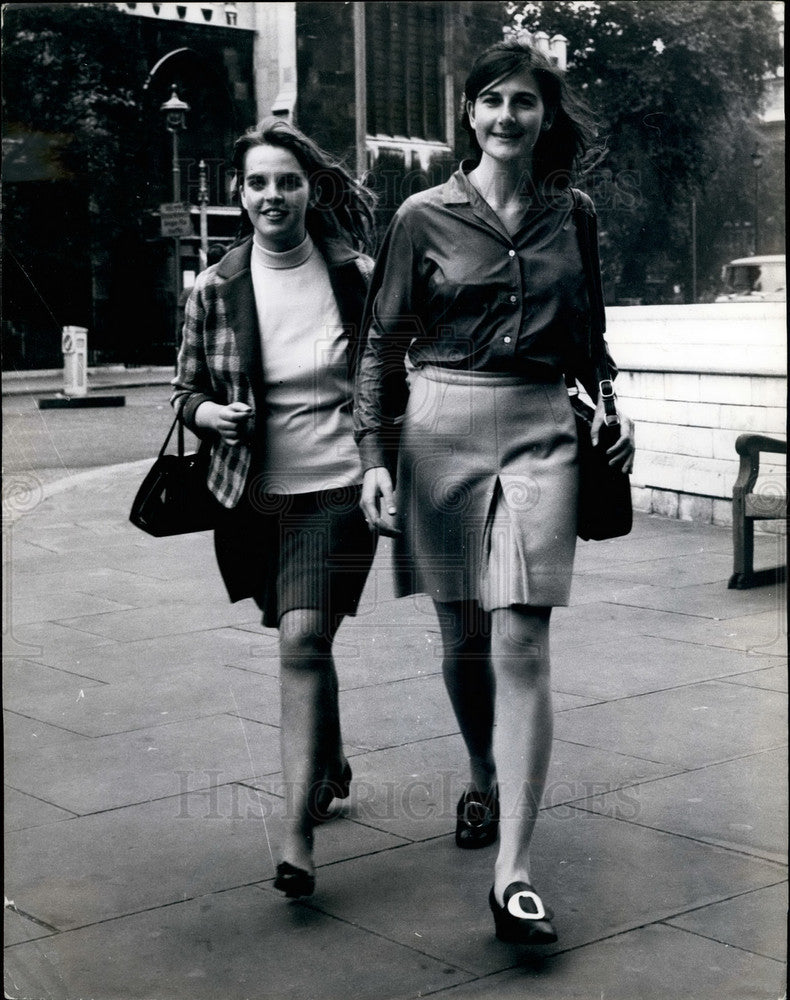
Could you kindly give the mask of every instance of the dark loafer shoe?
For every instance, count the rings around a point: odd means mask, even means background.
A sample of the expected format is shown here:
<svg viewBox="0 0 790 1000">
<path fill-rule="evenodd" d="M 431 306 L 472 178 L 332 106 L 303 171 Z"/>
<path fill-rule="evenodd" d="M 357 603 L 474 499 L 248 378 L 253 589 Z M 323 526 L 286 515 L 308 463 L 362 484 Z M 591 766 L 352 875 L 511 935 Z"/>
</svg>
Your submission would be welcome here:
<svg viewBox="0 0 790 1000">
<path fill-rule="evenodd" d="M 499 820 L 499 803 L 497 790 L 495 786 L 488 795 L 484 796 L 475 791 L 464 792 L 457 805 L 457 818 L 455 838 L 458 847 L 464 849 L 475 849 L 488 846 L 496 840 Z"/>
<path fill-rule="evenodd" d="M 498 906 L 492 886 L 489 896 L 489 902 L 494 918 L 497 938 L 503 942 L 536 945 L 550 944 L 557 941 L 557 933 L 551 922 L 553 915 L 544 905 L 542 900 L 530 884 L 523 882 L 514 882 L 507 887 L 504 894 L 504 906 Z"/>
</svg>

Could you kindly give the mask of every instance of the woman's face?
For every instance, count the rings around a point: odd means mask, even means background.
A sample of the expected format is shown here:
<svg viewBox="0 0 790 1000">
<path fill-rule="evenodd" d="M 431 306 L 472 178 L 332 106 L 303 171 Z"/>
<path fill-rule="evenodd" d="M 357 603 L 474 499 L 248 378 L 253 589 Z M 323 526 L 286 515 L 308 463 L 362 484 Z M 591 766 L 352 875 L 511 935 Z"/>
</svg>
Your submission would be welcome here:
<svg viewBox="0 0 790 1000">
<path fill-rule="evenodd" d="M 298 245 L 306 238 L 305 218 L 310 196 L 309 182 L 306 173 L 294 155 L 282 147 L 270 145 L 259 145 L 248 150 L 245 157 L 243 178 L 240 192 L 241 202 L 263 246 L 271 251 L 282 252 Z"/>
<path fill-rule="evenodd" d="M 484 156 L 503 163 L 516 161 L 527 167 L 531 166 L 533 150 L 543 127 L 548 127 L 541 93 L 534 76 L 529 70 L 522 70 L 494 83 L 480 92 L 474 102 L 467 102 L 467 114 Z"/>
</svg>

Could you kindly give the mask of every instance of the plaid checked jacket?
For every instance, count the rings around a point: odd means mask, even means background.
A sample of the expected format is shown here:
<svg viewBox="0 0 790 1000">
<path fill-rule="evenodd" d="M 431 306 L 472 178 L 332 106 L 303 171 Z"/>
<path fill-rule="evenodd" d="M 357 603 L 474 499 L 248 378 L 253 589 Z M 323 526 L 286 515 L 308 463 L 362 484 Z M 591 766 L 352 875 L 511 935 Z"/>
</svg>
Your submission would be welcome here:
<svg viewBox="0 0 790 1000">
<path fill-rule="evenodd" d="M 171 403 L 182 416 L 185 425 L 197 435 L 211 440 L 211 455 L 207 482 L 213 494 L 227 508 L 235 508 L 243 494 L 253 460 L 253 451 L 263 439 L 261 424 L 266 412 L 261 345 L 250 267 L 252 237 L 227 253 L 221 261 L 200 274 L 186 305 L 184 327 Z M 318 246 L 327 263 L 330 279 L 343 323 L 348 333 L 349 374 L 352 386 L 359 354 L 360 322 L 373 265 L 372 260 L 338 241 L 325 241 Z M 254 410 L 247 441 L 235 447 L 227 444 L 215 434 L 195 427 L 195 412 L 203 401 L 214 401 L 224 406 L 236 400 L 247 404 Z"/>
</svg>

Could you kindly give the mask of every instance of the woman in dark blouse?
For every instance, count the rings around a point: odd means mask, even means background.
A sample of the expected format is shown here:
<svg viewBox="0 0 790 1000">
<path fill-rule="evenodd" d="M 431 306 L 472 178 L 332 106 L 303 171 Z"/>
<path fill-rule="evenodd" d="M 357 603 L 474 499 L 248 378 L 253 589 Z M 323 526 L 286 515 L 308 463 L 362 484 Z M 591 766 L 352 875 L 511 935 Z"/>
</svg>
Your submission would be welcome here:
<svg viewBox="0 0 790 1000">
<path fill-rule="evenodd" d="M 456 843 L 463 848 L 483 847 L 501 837 L 489 901 L 499 938 L 533 944 L 556 941 L 550 913 L 531 883 L 529 848 L 550 758 L 552 730 L 548 625 L 552 607 L 568 605 L 576 539 L 577 439 L 563 374 L 574 375 L 598 404 L 592 430 L 594 442 L 604 420 L 588 337 L 590 310 L 569 185 L 570 170 L 585 149 L 589 129 L 555 67 L 525 41 L 513 39 L 490 47 L 475 63 L 465 85 L 465 120 L 478 160 L 464 163 L 446 184 L 410 197 L 397 212 L 382 246 L 366 308 L 367 343 L 358 374 L 355 419 L 365 475 L 361 505 L 372 530 L 394 535 L 399 594 L 426 593 L 434 600 L 443 637 L 445 682 L 470 757 L 471 780 L 457 807 Z M 610 463 L 629 471 L 633 461 L 633 424 L 621 413 L 621 438 L 609 449 Z"/>
</svg>

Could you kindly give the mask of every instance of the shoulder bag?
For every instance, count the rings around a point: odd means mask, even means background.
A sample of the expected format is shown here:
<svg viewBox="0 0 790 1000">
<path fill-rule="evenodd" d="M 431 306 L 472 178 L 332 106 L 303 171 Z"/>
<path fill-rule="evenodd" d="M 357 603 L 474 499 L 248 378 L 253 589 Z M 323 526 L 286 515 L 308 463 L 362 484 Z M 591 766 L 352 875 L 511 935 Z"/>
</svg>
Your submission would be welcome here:
<svg viewBox="0 0 790 1000">
<path fill-rule="evenodd" d="M 620 437 L 620 425 L 615 403 L 615 397 L 604 339 L 604 312 L 597 243 L 589 226 L 589 216 L 582 206 L 582 194 L 573 188 L 574 217 L 587 287 L 590 312 L 590 338 L 591 360 L 605 410 L 605 424 L 600 428 L 598 445 L 593 447 L 590 433 L 595 410 L 581 398 L 576 380 L 572 375 L 566 376 L 570 400 L 576 421 L 579 462 L 579 485 L 577 535 L 584 540 L 603 540 L 622 536 L 631 532 L 633 517 L 629 474 L 609 465 L 606 452 Z"/>
<path fill-rule="evenodd" d="M 150 535 L 161 537 L 208 530 L 215 527 L 221 506 L 207 487 L 207 477 L 210 443 L 202 442 L 197 452 L 184 454 L 184 425 L 177 414 L 161 448 L 159 455 L 137 491 L 130 513 L 130 522 Z M 166 450 L 177 424 L 177 454 L 166 454 Z"/>
</svg>

